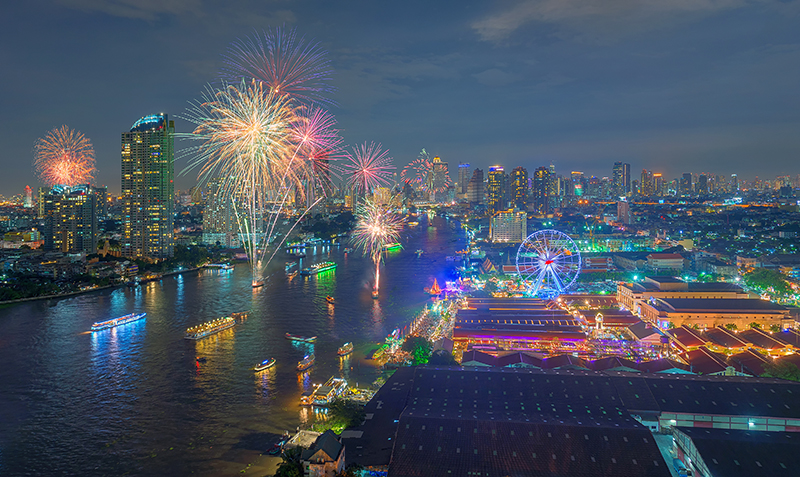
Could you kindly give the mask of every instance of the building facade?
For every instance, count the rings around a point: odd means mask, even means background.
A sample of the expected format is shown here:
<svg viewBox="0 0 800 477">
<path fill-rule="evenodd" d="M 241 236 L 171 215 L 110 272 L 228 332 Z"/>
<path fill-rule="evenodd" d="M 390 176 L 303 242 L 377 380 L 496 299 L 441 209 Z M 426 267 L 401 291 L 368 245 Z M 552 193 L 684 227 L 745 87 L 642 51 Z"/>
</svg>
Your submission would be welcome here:
<svg viewBox="0 0 800 477">
<path fill-rule="evenodd" d="M 498 211 L 504 209 L 503 202 L 504 192 L 504 185 L 505 179 L 503 166 L 493 166 L 489 168 L 486 195 L 486 204 L 488 213 L 492 215 Z"/>
<path fill-rule="evenodd" d="M 95 253 L 97 249 L 97 197 L 89 185 L 70 188 L 55 185 L 50 191 L 39 198 L 41 202 L 45 224 L 44 231 L 44 249 L 72 253 L 84 252 L 89 253 Z"/>
<path fill-rule="evenodd" d="M 123 255 L 132 258 L 138 257 L 159 260 L 171 257 L 174 249 L 174 122 L 168 120 L 167 114 L 157 114 L 144 117 L 136 121 L 128 132 L 122 133 L 121 144 L 122 171 L 121 180 L 123 219 Z"/>
<path fill-rule="evenodd" d="M 511 179 L 513 195 L 512 199 L 515 207 L 523 211 L 527 210 L 528 194 L 528 174 L 526 169 L 520 166 L 513 169 Z"/>
<path fill-rule="evenodd" d="M 484 175 L 482 169 L 476 168 L 474 171 L 468 184 L 467 199 L 470 205 L 473 206 L 478 205 L 483 203 L 484 191 Z"/>
<path fill-rule="evenodd" d="M 527 215 L 525 211 L 521 211 L 517 209 L 497 212 L 492 218 L 490 226 L 490 233 L 492 242 L 501 242 L 520 243 L 525 239 L 527 230 Z"/>
</svg>

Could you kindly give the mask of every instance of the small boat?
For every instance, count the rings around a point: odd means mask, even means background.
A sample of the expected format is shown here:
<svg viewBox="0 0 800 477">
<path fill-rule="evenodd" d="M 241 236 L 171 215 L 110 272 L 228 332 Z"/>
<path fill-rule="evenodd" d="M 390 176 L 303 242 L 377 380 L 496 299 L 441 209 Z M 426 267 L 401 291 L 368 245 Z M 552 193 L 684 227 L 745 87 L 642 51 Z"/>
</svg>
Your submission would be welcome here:
<svg viewBox="0 0 800 477">
<path fill-rule="evenodd" d="M 344 249 L 344 253 L 350 253 L 354 250 L 353 249 L 348 247 Z"/>
<path fill-rule="evenodd" d="M 316 341 L 317 337 L 318 336 L 306 337 L 299 336 L 295 335 L 292 335 L 288 333 L 285 333 L 285 338 L 294 341 L 310 343 L 314 343 Z"/>
<path fill-rule="evenodd" d="M 342 347 L 338 348 L 337 354 L 340 356 L 345 356 L 353 352 L 354 347 L 351 341 L 347 343 L 345 343 Z"/>
<path fill-rule="evenodd" d="M 267 453 L 271 455 L 277 455 L 281 453 L 286 442 L 286 440 L 281 440 L 273 445 L 273 447 L 268 450 Z"/>
<path fill-rule="evenodd" d="M 372 293 L 372 298 L 374 299 L 378 299 L 379 297 L 379 291 L 377 290 L 373 290 Z"/>
<path fill-rule="evenodd" d="M 254 280 L 252 283 L 252 288 L 258 288 L 263 286 L 264 285 L 264 281 L 262 280 Z"/>
<path fill-rule="evenodd" d="M 297 369 L 299 371 L 303 371 L 309 368 L 314 365 L 315 361 L 315 357 L 313 353 L 309 355 L 305 356 L 304 359 L 298 362 Z"/>
<path fill-rule="evenodd" d="M 255 366 L 254 369 L 257 372 L 265 370 L 275 365 L 277 359 L 273 358 L 269 358 L 269 359 L 263 361 Z"/>
<path fill-rule="evenodd" d="M 335 299 L 331 296 L 326 296 L 326 301 L 331 304 L 333 304 L 335 303 Z"/>
<path fill-rule="evenodd" d="M 196 362 L 201 363 L 205 363 L 207 362 L 207 358 L 205 357 L 197 357 L 196 360 Z"/>
<path fill-rule="evenodd" d="M 302 253 L 297 253 L 295 254 L 295 258 L 305 258 L 306 256 L 306 254 L 301 252 Z"/>
</svg>

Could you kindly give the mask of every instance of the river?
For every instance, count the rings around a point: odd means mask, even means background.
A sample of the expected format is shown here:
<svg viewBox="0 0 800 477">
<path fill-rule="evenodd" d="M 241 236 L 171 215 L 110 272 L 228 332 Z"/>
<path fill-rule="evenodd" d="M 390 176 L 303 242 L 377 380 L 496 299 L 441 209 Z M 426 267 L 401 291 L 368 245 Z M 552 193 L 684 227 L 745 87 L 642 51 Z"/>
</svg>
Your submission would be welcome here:
<svg viewBox="0 0 800 477">
<path fill-rule="evenodd" d="M 278 256 L 269 269 L 269 279 L 263 288 L 251 289 L 249 265 L 242 263 L 231 271 L 205 269 L 168 277 L 133 288 L 119 288 L 65 298 L 29 302 L 0 309 L 0 475 L 242 475 L 266 475 L 280 459 L 260 455 L 282 434 L 314 419 L 313 410 L 297 405 L 302 392 L 334 375 L 346 377 L 350 383 L 367 384 L 381 374 L 366 356 L 393 328 L 405 326 L 429 299 L 422 291 L 436 277 L 441 284 L 452 277 L 453 265 L 444 258 L 464 246 L 464 236 L 455 222 L 437 217 L 403 233 L 404 250 L 390 253 L 381 272 L 381 297 L 374 301 L 370 295 L 373 269 L 369 260 L 356 253 L 344 254 L 344 246 L 319 246 L 308 249 L 300 267 L 329 259 L 339 264 L 335 270 L 310 277 L 288 277 L 284 269 L 287 258 Z M 183 339 L 185 328 L 238 311 L 249 311 L 249 315 L 233 328 L 196 342 Z M 133 312 L 147 312 L 144 320 L 101 332 L 89 333 L 90 324 Z M 304 374 L 296 373 L 295 364 L 308 352 L 316 353 L 316 365 Z M 287 333 L 319 337 L 315 346 L 290 342 L 283 335 Z M 348 340 L 355 343 L 355 351 L 349 358 L 339 359 L 335 350 Z M 278 359 L 275 368 L 255 374 L 251 367 L 269 357 Z M 336 298 L 335 306 L 326 303 L 327 294 Z M 418 249 L 426 251 L 420 258 L 413 252 Z"/>
</svg>

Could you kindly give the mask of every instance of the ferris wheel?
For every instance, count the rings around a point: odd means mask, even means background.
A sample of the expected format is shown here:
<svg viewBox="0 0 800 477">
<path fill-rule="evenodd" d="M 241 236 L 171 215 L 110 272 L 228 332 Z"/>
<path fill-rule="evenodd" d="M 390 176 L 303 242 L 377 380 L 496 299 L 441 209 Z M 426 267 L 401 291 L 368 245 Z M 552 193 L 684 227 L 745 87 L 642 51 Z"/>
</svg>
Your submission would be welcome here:
<svg viewBox="0 0 800 477">
<path fill-rule="evenodd" d="M 527 237 L 519 247 L 516 259 L 516 266 L 520 277 L 526 282 L 530 294 L 546 298 L 553 298 L 560 294 L 574 283 L 581 269 L 581 262 L 580 253 L 577 246 L 569 236 L 556 230 L 540 230 Z"/>
</svg>

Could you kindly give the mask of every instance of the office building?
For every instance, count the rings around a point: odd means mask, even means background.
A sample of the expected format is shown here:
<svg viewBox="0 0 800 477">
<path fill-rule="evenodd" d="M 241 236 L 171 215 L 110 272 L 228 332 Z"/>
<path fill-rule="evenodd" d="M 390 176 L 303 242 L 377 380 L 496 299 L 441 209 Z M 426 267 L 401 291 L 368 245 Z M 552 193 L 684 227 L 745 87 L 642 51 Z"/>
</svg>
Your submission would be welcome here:
<svg viewBox="0 0 800 477">
<path fill-rule="evenodd" d="M 26 208 L 33 208 L 32 190 L 29 185 L 26 185 L 25 189 L 24 190 L 23 203 L 23 207 Z"/>
<path fill-rule="evenodd" d="M 551 203 L 551 199 L 554 195 L 553 190 L 555 183 L 553 175 L 549 169 L 544 167 L 540 167 L 535 170 L 534 174 L 532 190 L 532 202 L 534 211 L 539 214 L 546 214 L 552 212 Z"/>
<path fill-rule="evenodd" d="M 122 168 L 121 177 L 123 230 L 122 247 L 124 256 L 133 258 L 140 257 L 158 260 L 172 257 L 174 245 L 173 225 L 174 201 L 174 124 L 166 114 L 157 114 L 144 117 L 136 121 L 128 132 L 121 133 L 121 148 Z"/>
<path fill-rule="evenodd" d="M 448 162 L 443 162 L 439 156 L 435 156 L 432 161 L 432 172 L 429 176 L 429 180 L 428 189 L 432 191 L 431 200 L 442 202 L 446 196 L 446 189 L 449 182 Z"/>
<path fill-rule="evenodd" d="M 468 202 L 472 206 L 478 205 L 483 203 L 484 193 L 484 175 L 482 169 L 476 168 L 474 171 L 468 184 L 467 197 Z"/>
<path fill-rule="evenodd" d="M 489 168 L 486 196 L 487 211 L 491 216 L 498 211 L 504 209 L 503 199 L 504 195 L 504 188 L 505 176 L 503 166 L 493 166 Z"/>
<path fill-rule="evenodd" d="M 612 178 L 614 186 L 615 195 L 619 197 L 627 195 L 631 191 L 630 170 L 630 163 L 615 162 L 612 171 Z"/>
<path fill-rule="evenodd" d="M 630 210 L 630 204 L 626 201 L 617 201 L 617 218 L 618 222 L 622 223 L 627 225 L 632 223 L 632 218 Z"/>
<path fill-rule="evenodd" d="M 709 192 L 709 186 L 708 177 L 704 174 L 698 175 L 698 180 L 696 186 L 696 193 L 699 195 L 707 195 Z"/>
<path fill-rule="evenodd" d="M 468 185 L 470 176 L 469 174 L 470 168 L 470 164 L 466 163 L 459 163 L 458 175 L 457 194 L 464 196 L 468 193 Z"/>
<path fill-rule="evenodd" d="M 520 166 L 513 169 L 511 179 L 511 188 L 513 192 L 513 197 L 512 199 L 515 207 L 523 211 L 527 210 L 528 190 L 528 177 L 527 170 L 523 167 Z"/>
<path fill-rule="evenodd" d="M 684 173 L 680 181 L 679 194 L 683 196 L 687 196 L 692 194 L 693 188 L 692 173 Z"/>
<path fill-rule="evenodd" d="M 97 249 L 97 197 L 90 186 L 86 185 L 69 188 L 65 186 L 55 186 L 46 194 L 39 198 L 42 205 L 45 222 L 44 231 L 44 249 L 58 251 L 65 253 L 95 253 Z"/>
<path fill-rule="evenodd" d="M 498 211 L 492 218 L 490 225 L 490 234 L 492 242 L 500 242 L 521 243 L 527 235 L 527 215 L 524 210 L 512 209 L 505 211 Z"/>
<path fill-rule="evenodd" d="M 203 233 L 202 240 L 204 244 L 215 245 L 230 248 L 239 246 L 239 239 L 238 235 L 239 229 L 234 212 L 232 201 L 223 195 L 219 188 L 222 182 L 222 179 L 212 179 L 206 185 L 204 194 L 206 203 L 203 214 Z"/>
</svg>

